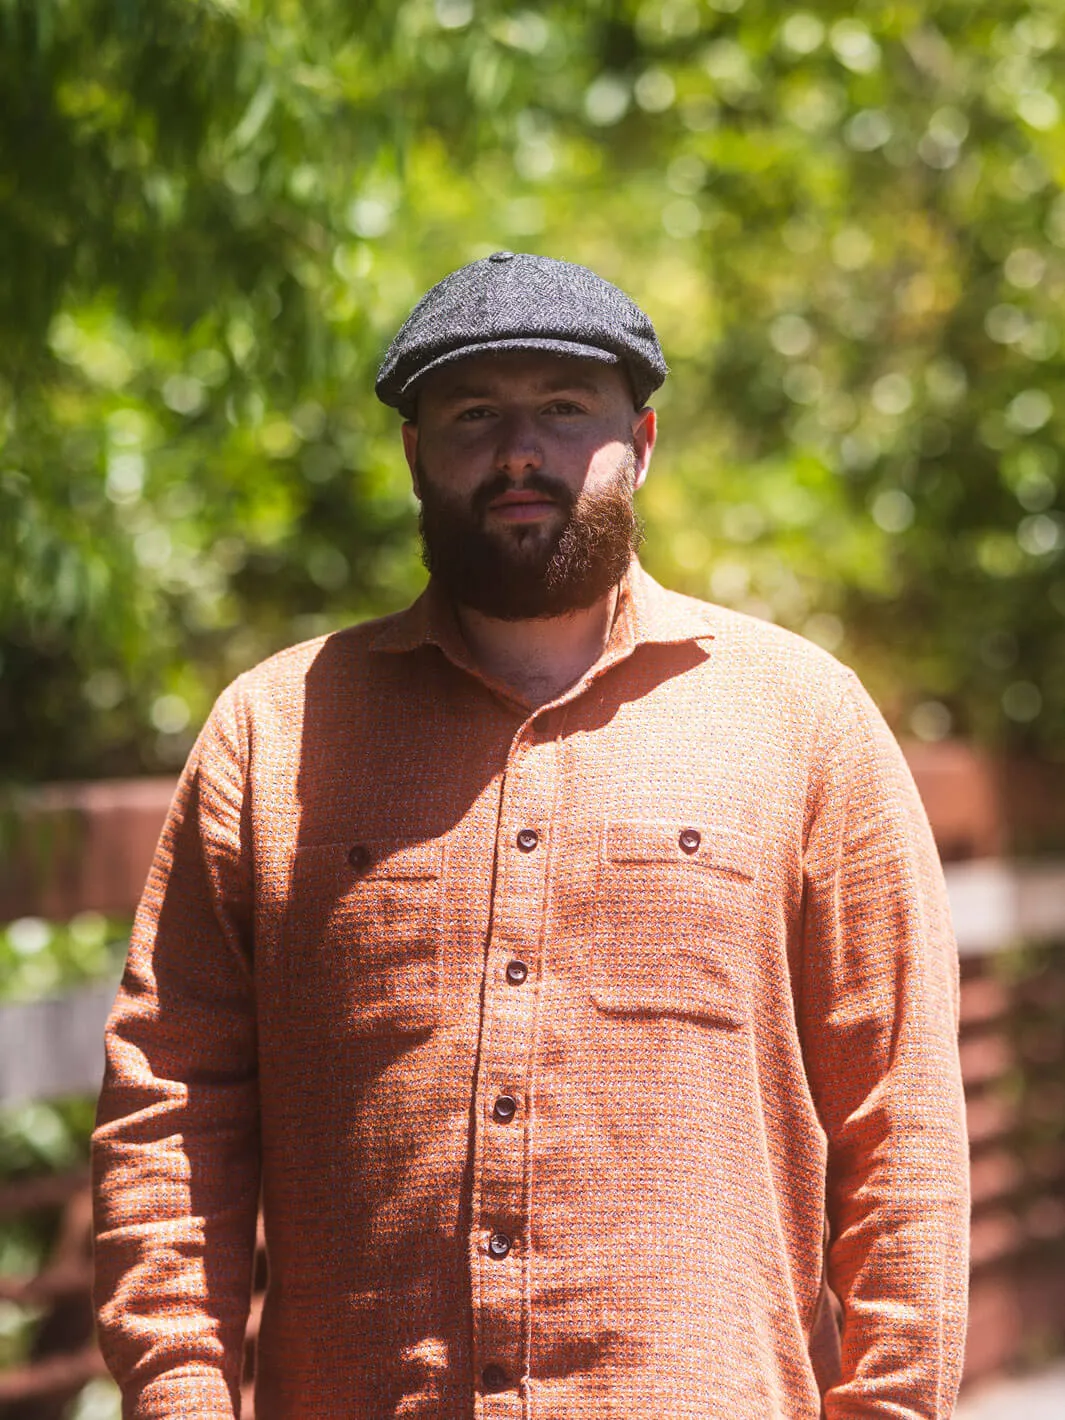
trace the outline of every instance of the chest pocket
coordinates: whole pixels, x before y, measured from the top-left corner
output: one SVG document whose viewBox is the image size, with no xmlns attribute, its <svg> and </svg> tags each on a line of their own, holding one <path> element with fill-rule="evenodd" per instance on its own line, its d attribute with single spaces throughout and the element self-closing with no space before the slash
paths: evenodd
<svg viewBox="0 0 1065 1420">
<path fill-rule="evenodd" d="M 413 844 L 390 844 L 383 841 L 308 847 L 296 850 L 291 894 L 288 966 L 295 1009 L 312 1011 L 322 1023 L 352 1035 L 419 1031 L 432 1027 L 439 1020 L 442 988 L 441 934 L 443 839 L 435 839 Z"/>
<path fill-rule="evenodd" d="M 629 820 L 606 822 L 602 835 L 593 937 L 592 998 L 603 1011 L 618 1015 L 675 1016 L 735 1027 L 747 1019 L 754 910 L 753 885 L 758 863 L 758 840 L 745 833 L 715 825 Z"/>
</svg>

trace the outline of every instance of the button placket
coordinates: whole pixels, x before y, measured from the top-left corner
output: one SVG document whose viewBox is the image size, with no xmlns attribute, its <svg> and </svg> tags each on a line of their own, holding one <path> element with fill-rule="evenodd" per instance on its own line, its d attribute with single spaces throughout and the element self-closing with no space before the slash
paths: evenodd
<svg viewBox="0 0 1065 1420">
<path fill-rule="evenodd" d="M 528 723 L 514 739 L 500 795 L 496 873 L 484 998 L 478 1090 L 474 1211 L 470 1255 L 473 1272 L 475 1362 L 482 1392 L 479 1410 L 485 1417 L 524 1414 L 522 1378 L 527 1371 L 527 1320 L 525 1309 L 527 1251 L 520 1241 L 528 1236 L 526 1158 L 527 1114 L 519 1102 L 527 1097 L 538 996 L 538 964 L 547 893 L 548 854 L 545 828 L 550 822 L 555 790 L 557 746 L 553 740 L 538 742 Z"/>
</svg>

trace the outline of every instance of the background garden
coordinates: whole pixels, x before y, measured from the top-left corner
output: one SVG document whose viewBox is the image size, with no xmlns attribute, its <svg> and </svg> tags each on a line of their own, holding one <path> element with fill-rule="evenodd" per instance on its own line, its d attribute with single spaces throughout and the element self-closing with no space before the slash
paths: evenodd
<svg viewBox="0 0 1065 1420">
<path fill-rule="evenodd" d="M 930 737 L 951 732 L 1065 753 L 1065 573 L 1059 448 L 1065 420 L 1065 129 L 1060 7 L 1011 1 L 789 6 L 764 0 L 600 0 L 530 7 L 466 0 L 346 4 L 331 0 L 0 0 L 0 774 L 13 781 L 174 768 L 224 681 L 277 646 L 403 603 L 422 582 L 395 417 L 372 397 L 372 374 L 388 340 L 418 294 L 454 265 L 503 246 L 584 261 L 629 289 L 654 317 L 674 373 L 660 396 L 663 447 L 643 502 L 649 568 L 671 583 L 803 629 L 861 668 L 899 728 Z"/>
<path fill-rule="evenodd" d="M 0 0 L 0 787 L 0 840 L 11 841 L 22 796 L 40 782 L 176 772 L 214 696 L 233 675 L 283 645 L 404 604 L 424 582 L 396 417 L 372 397 L 375 365 L 415 298 L 450 268 L 503 247 L 583 261 L 629 290 L 654 319 L 673 373 L 659 396 L 661 446 L 642 500 L 646 566 L 669 585 L 781 621 L 855 665 L 902 736 L 930 742 L 958 737 L 1049 764 L 1065 761 L 1065 13 L 1055 0 L 939 0 L 788 5 L 767 0 L 601 0 L 521 6 L 478 0 Z M 114 969 L 124 924 L 84 913 L 69 923 L 22 917 L 0 932 L 0 999 L 38 995 Z M 87 1110 L 75 1103 L 0 1112 L 0 1175 L 64 1166 L 83 1157 Z M 0 1367 L 25 1353 L 33 1315 L 0 1301 Z M 45 1236 L 22 1224 L 0 1231 L 0 1269 L 26 1267 Z"/>
</svg>

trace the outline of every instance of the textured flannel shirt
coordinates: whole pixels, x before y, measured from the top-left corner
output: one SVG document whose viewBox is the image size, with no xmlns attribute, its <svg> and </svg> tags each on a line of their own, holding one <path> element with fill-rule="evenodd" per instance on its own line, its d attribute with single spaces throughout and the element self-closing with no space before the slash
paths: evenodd
<svg viewBox="0 0 1065 1420">
<path fill-rule="evenodd" d="M 788 1420 L 949 1417 L 960 1377 L 966 1296 L 967 1165 L 956 1039 L 957 960 L 939 863 L 915 788 L 894 739 L 855 676 L 823 651 L 772 625 L 662 590 L 634 562 L 601 660 L 558 700 L 532 710 L 475 672 L 448 608 L 432 587 L 408 611 L 287 650 L 239 678 L 218 702 L 185 768 L 148 881 L 107 1037 L 107 1068 L 94 1144 L 98 1320 L 104 1352 L 135 1420 L 230 1420 L 237 1412 L 260 1190 L 270 1273 L 257 1349 L 256 1420 Z M 829 1283 L 841 1302 L 840 1354 L 834 1375 L 810 1348 Z"/>
</svg>

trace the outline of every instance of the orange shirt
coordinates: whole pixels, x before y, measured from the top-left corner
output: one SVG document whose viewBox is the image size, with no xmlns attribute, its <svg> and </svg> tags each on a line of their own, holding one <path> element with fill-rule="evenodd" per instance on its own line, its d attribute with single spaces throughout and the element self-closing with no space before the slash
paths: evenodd
<svg viewBox="0 0 1065 1420">
<path fill-rule="evenodd" d="M 100 1339 L 131 1417 L 233 1417 L 239 1406 L 239 1376 L 260 1186 L 271 1270 L 258 1351 L 257 1420 L 708 1420 L 935 1417 L 951 1415 L 961 1365 L 966 1293 L 967 1167 L 956 1031 L 956 960 L 942 878 L 925 817 L 897 745 L 855 677 L 825 653 L 779 628 L 662 590 L 634 563 L 604 656 L 570 692 L 532 712 L 473 671 L 450 613 L 431 589 L 409 611 L 285 651 L 239 679 L 219 700 L 184 772 L 139 911 L 126 972 L 107 1033 L 108 1064 L 94 1146 Z M 826 1276 L 843 1304 L 842 1365 L 820 1394 L 809 1342 Z"/>
</svg>

